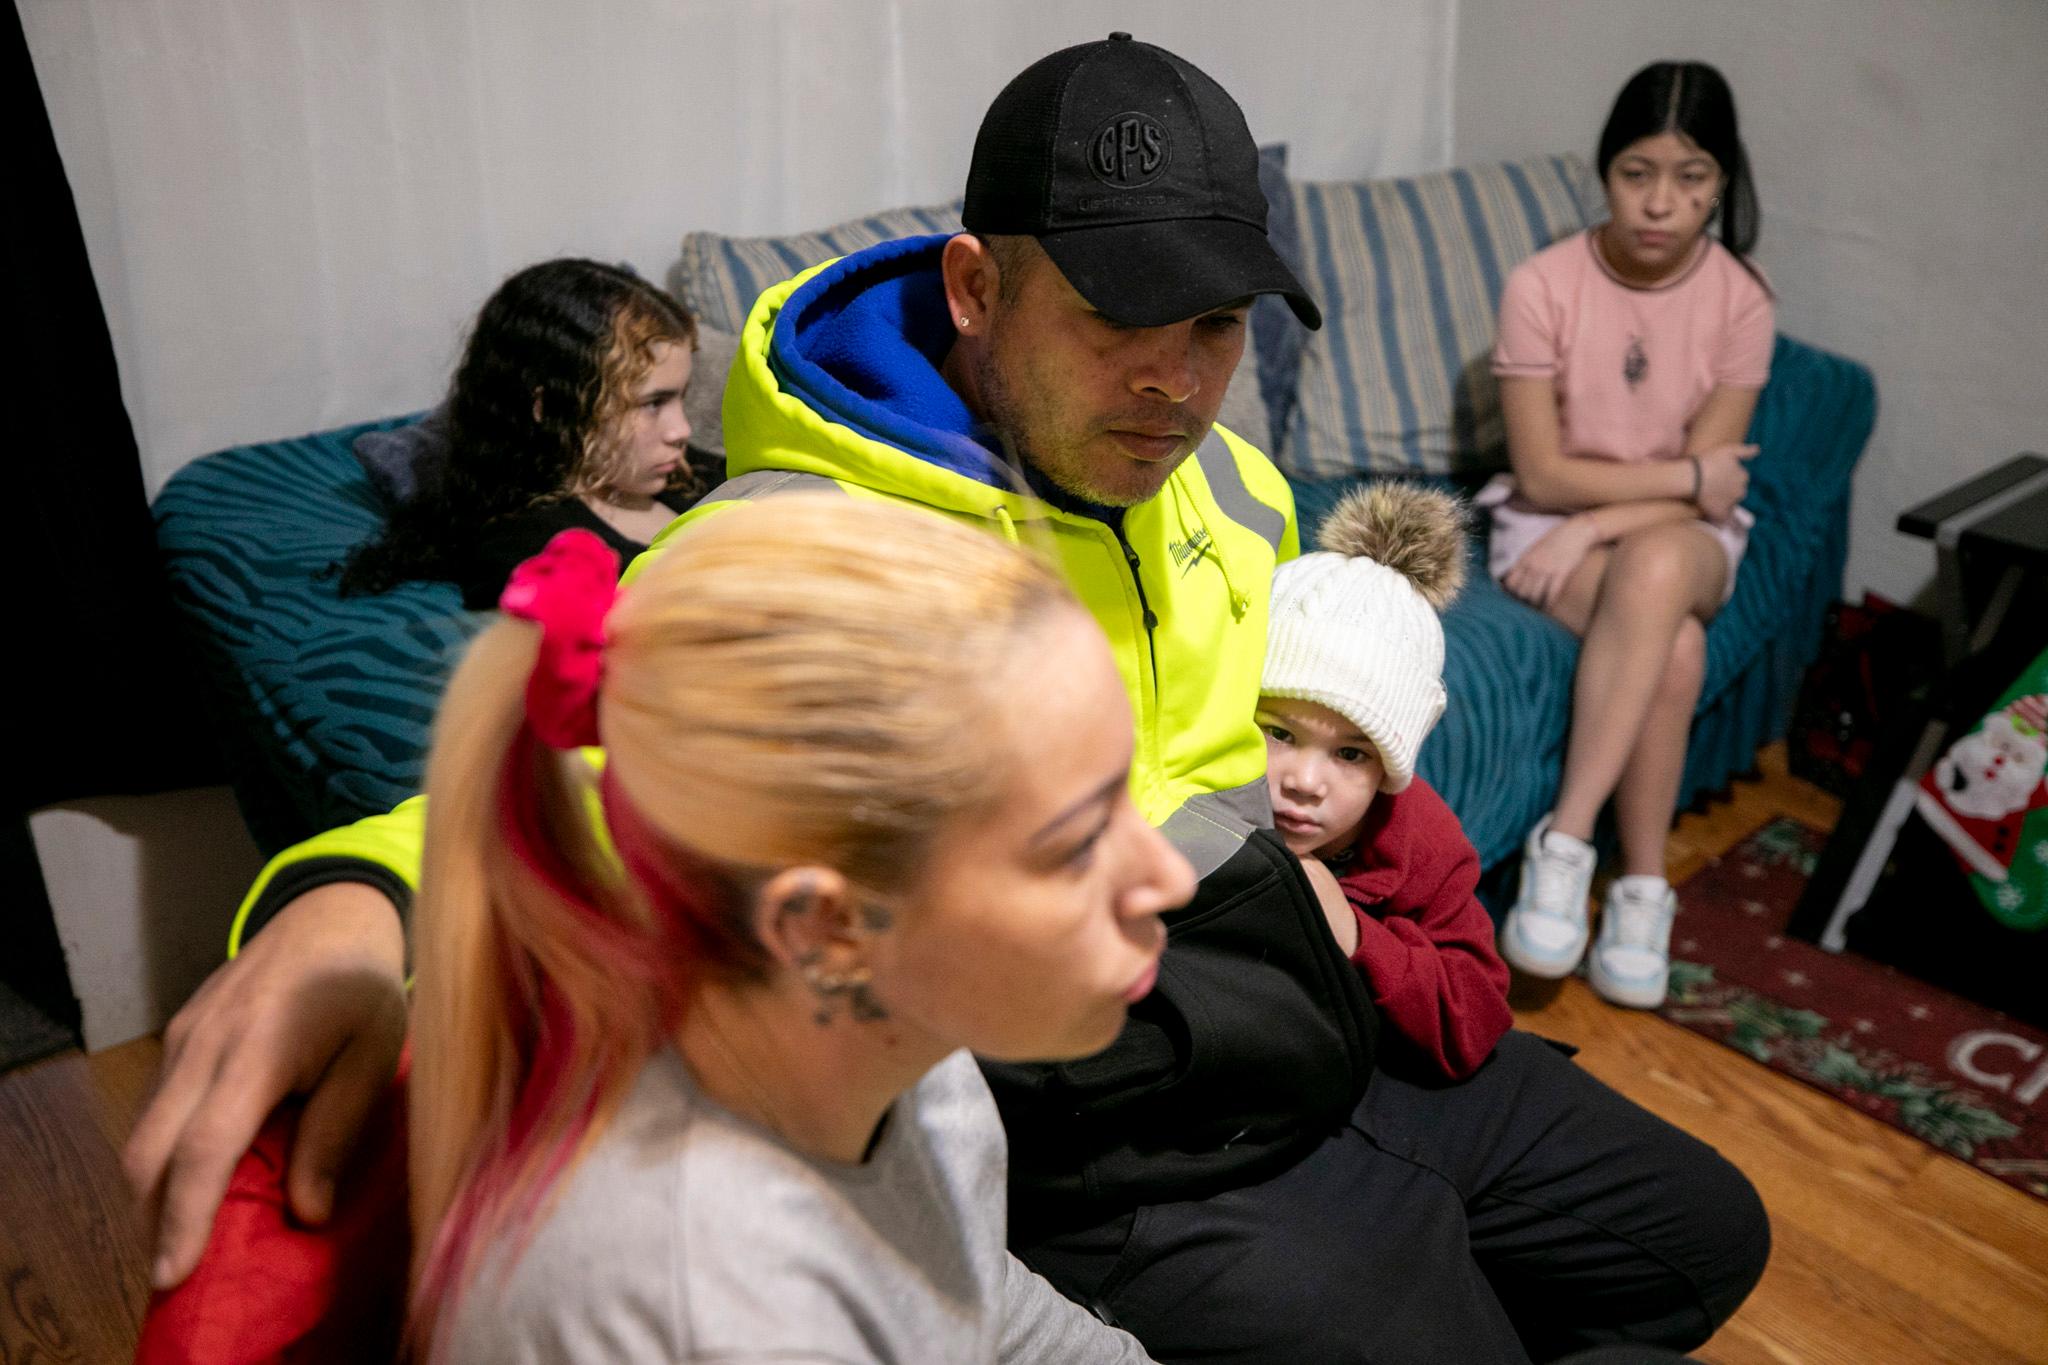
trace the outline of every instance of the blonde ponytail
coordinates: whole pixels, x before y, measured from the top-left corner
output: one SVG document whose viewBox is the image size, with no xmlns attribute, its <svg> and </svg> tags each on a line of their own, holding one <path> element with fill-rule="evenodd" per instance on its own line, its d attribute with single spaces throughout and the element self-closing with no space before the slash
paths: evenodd
<svg viewBox="0 0 2048 1365">
<path fill-rule="evenodd" d="M 828 496 L 787 496 L 717 514 L 677 536 L 610 610 L 597 717 L 610 759 L 601 784 L 578 756 L 546 750 L 524 722 L 523 699 L 539 631 L 523 621 L 497 624 L 477 639 L 445 697 L 428 772 L 429 822 L 415 925 L 411 1170 L 416 1276 L 414 1343 L 426 1349 L 480 1249 L 526 1229 L 546 1192 L 605 1121 L 707 973 L 747 977 L 766 960 L 746 932 L 744 885 L 776 867 L 817 862 L 885 894 L 914 886 L 938 837 L 997 797 L 1000 774 L 983 714 L 1029 652 L 1024 637 L 1057 610 L 1080 610 L 1052 570 L 1025 552 L 925 510 Z"/>
</svg>

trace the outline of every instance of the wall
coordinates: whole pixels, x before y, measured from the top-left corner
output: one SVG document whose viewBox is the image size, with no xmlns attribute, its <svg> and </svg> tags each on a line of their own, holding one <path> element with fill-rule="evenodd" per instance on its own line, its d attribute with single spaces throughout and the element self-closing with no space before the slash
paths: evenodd
<svg viewBox="0 0 2048 1365">
<path fill-rule="evenodd" d="M 979 110 L 1000 82 L 1034 56 L 1118 23 L 1189 55 L 1237 93 L 1258 136 L 1290 141 L 1296 173 L 1320 177 L 1391 173 L 1592 143 L 1613 90 L 1654 56 L 1696 54 L 1728 71 L 1741 99 L 1766 213 L 1760 257 L 1780 288 L 1785 329 L 1871 363 L 1881 386 L 1880 424 L 1858 476 L 1848 585 L 1911 597 L 1929 579 L 1927 547 L 1891 530 L 1898 510 L 2015 450 L 2048 443 L 2048 386 L 2038 379 L 2048 296 L 2048 103 L 2036 94 L 2048 46 L 2048 8 L 2034 0 L 1808 0 L 1791 8 L 1763 1 L 1587 0 L 1565 7 L 1518 0 L 1129 1 L 1110 19 L 1084 0 L 630 0 L 579 8 L 537 0 L 18 0 L 86 233 L 152 492 L 185 460 L 212 448 L 425 406 L 444 382 L 467 318 L 496 281 L 525 261 L 573 250 L 664 275 L 682 230 L 784 231 L 958 191 Z"/>
<path fill-rule="evenodd" d="M 1892 530 L 1899 511 L 2019 450 L 2048 448 L 2048 386 L 2042 370 L 2048 331 L 2048 109 L 2040 88 L 2048 58 L 2048 7 L 2035 0 L 1802 0 L 1725 0 L 1709 6 L 1669 0 L 1581 0 L 1567 7 L 1524 0 L 1459 0 L 1454 71 L 1454 151 L 1461 163 L 1571 147 L 1590 155 L 1612 96 L 1631 73 L 1652 59 L 1682 57 L 1710 60 L 1731 79 L 1758 179 L 1764 226 L 1757 255 L 1778 288 L 1783 331 L 1863 360 L 1878 377 L 1880 420 L 1856 479 L 1847 587 L 1911 599 L 1931 582 L 1931 547 Z"/>
<path fill-rule="evenodd" d="M 1451 10 L 1430 0 L 1275 0 L 1262 4 L 1126 0 L 1112 18 L 1083 0 L 616 0 L 600 7 L 508 0 L 18 0 L 103 297 L 152 495 L 183 462 L 210 449 L 424 407 L 446 382 L 465 322 L 496 282 L 523 263 L 565 252 L 623 261 L 663 279 L 684 230 L 792 231 L 899 203 L 944 200 L 959 192 L 979 115 L 1001 83 L 1036 56 L 1121 26 L 1188 56 L 1234 91 L 1259 137 L 1290 141 L 1297 170 L 1325 177 L 1423 169 L 1449 158 Z"/>
<path fill-rule="evenodd" d="M 1124 1 L 1111 18 L 1088 0 L 623 0 L 589 6 L 546 0 L 16 0 L 105 307 L 151 497 L 182 464 L 208 450 L 426 407 L 445 385 L 467 321 L 497 282 L 522 264 L 561 253 L 624 261 L 663 280 L 687 229 L 782 233 L 897 205 L 958 195 L 981 112 L 1004 81 L 1038 56 L 1121 26 L 1192 59 L 1236 94 L 1257 137 L 1290 142 L 1295 168 L 1319 177 L 1419 170 L 1448 160 L 1452 12 L 1431 0 Z M 201 846 L 225 849 L 241 834 L 224 793 L 175 793 L 120 804 L 117 823 L 101 812 L 44 811 L 36 833 L 53 904 L 88 907 L 65 937 L 94 1045 L 156 1023 L 217 955 L 222 920 L 248 874 L 163 883 L 157 851 L 216 821 Z"/>
<path fill-rule="evenodd" d="M 98 1051 L 159 1030 L 221 960 L 234 911 L 265 861 L 247 834 L 227 788 L 203 788 L 139 797 L 101 797 L 70 802 L 32 812 L 29 823 L 73 991 L 80 1004 L 83 1041 L 88 1051 Z"/>
</svg>

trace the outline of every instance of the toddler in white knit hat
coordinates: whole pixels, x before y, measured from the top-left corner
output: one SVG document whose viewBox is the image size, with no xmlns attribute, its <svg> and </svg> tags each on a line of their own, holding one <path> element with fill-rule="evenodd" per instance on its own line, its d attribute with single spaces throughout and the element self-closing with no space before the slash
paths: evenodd
<svg viewBox="0 0 2048 1365">
<path fill-rule="evenodd" d="M 1463 585 L 1467 555 L 1462 504 L 1451 495 L 1411 485 L 1385 482 L 1350 494 L 1318 528 L 1321 548 L 1276 570 L 1258 722 L 1268 738 L 1268 778 L 1277 834 L 1305 866 L 1340 944 L 1362 971 L 1385 1020 L 1427 1063 L 1456 1078 L 1476 1070 L 1512 1022 L 1506 1004 L 1508 971 L 1493 948 L 1493 922 L 1475 897 L 1479 861 L 1456 818 L 1414 770 L 1421 745 L 1445 709 L 1443 629 L 1438 615 Z"/>
</svg>

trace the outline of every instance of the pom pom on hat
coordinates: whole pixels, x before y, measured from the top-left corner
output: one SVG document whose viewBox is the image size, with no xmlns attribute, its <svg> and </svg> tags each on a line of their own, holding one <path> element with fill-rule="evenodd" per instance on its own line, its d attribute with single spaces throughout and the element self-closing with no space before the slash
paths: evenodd
<svg viewBox="0 0 2048 1365">
<path fill-rule="evenodd" d="M 1406 577 L 1434 610 L 1441 612 L 1464 587 L 1466 569 L 1465 510 L 1459 499 L 1445 492 L 1409 484 L 1378 483 L 1345 496 L 1319 526 L 1317 537 L 1319 549 L 1350 557 L 1371 559 Z"/>
<path fill-rule="evenodd" d="M 1453 495 L 1412 485 L 1382 482 L 1348 495 L 1318 527 L 1320 550 L 1279 566 L 1273 586 L 1263 693 L 1326 705 L 1356 725 L 1378 748 L 1385 772 L 1384 790 L 1398 793 L 1411 781 L 1420 746 L 1444 710 L 1442 625 L 1437 614 L 1463 587 L 1466 559 L 1465 506 Z"/>
</svg>

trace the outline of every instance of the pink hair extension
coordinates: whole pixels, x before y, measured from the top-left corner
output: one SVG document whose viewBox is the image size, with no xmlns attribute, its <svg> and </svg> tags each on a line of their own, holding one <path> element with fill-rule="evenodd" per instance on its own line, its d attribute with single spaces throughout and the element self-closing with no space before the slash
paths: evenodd
<svg viewBox="0 0 2048 1365">
<path fill-rule="evenodd" d="M 576 953 L 589 960 L 619 988 L 609 1001 L 572 1001 L 520 945 L 518 936 L 498 926 L 499 968 L 514 1015 L 499 1021 L 512 1040 L 518 1072 L 503 1130 L 491 1139 L 434 1232 L 417 1291 L 418 1323 L 444 1322 L 471 1273 L 475 1251 L 509 1228 L 520 1246 L 543 1199 L 578 1149 L 602 1103 L 631 1080 L 632 1069 L 652 1046 L 661 1020 L 626 1021 L 625 1036 L 592 1037 L 586 1029 L 593 1016 L 633 999 L 661 998 L 677 974 L 667 969 L 665 945 L 608 913 L 549 833 L 539 798 L 538 763 L 553 757 L 524 725 L 504 764 L 499 785 L 499 834 L 515 857 L 545 888 L 545 901 L 563 912 L 554 922 L 522 926 L 537 939 L 573 937 Z"/>
<path fill-rule="evenodd" d="M 515 1257 L 529 1235 L 546 1196 L 573 1161 L 599 1115 L 632 1081 L 642 1061 L 678 1025 L 695 972 L 706 966 L 746 972 L 763 959 L 735 910 L 739 898 L 729 879 L 652 828 L 607 772 L 600 784 L 605 820 L 624 870 L 653 913 L 647 928 L 613 914 L 551 835 L 539 798 L 538 764 L 546 750 L 524 726 L 507 757 L 499 787 L 499 833 L 517 860 L 545 887 L 547 900 L 565 912 L 548 923 L 524 926 L 534 938 L 567 938 L 609 987 L 604 1000 L 573 1000 L 511 933 L 499 932 L 499 968 L 514 1015 L 499 1021 L 514 1042 L 518 1072 L 503 1130 L 492 1139 L 435 1229 L 417 1289 L 414 1324 L 423 1331 L 447 1320 L 474 1269 L 475 1252 L 509 1231 Z"/>
</svg>

